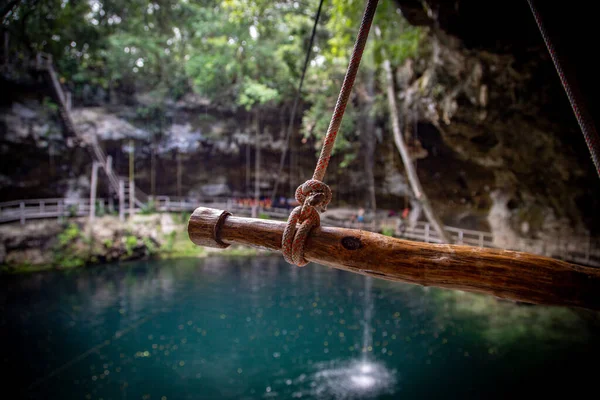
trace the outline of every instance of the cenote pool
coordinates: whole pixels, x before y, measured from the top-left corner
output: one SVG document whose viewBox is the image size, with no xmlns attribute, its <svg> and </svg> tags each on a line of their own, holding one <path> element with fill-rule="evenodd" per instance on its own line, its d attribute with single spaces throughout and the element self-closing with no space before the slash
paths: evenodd
<svg viewBox="0 0 600 400">
<path fill-rule="evenodd" d="M 210 258 L 143 262 L 67 271 L 2 277 L 0 287 L 3 392 L 10 398 L 63 399 L 258 399 L 270 398 L 341 399 L 370 398 L 514 398 L 526 394 L 538 397 L 566 390 L 571 397 L 596 389 L 595 372 L 600 353 L 600 325 L 596 314 L 568 309 L 522 305 L 473 294 L 375 280 L 311 264 L 302 269 L 286 265 L 280 257 L 235 258 Z"/>
</svg>

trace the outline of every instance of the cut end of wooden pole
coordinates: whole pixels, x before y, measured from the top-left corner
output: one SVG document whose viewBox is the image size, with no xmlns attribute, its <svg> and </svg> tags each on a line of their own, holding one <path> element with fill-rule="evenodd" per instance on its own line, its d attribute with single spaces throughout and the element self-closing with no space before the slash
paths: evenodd
<svg viewBox="0 0 600 400">
<path fill-rule="evenodd" d="M 228 215 L 232 215 L 228 211 L 208 208 L 200 207 L 194 211 L 189 220 L 188 225 L 188 234 L 191 241 L 197 245 L 202 246 L 218 248 L 225 248 L 230 245 L 225 243 L 220 239 L 220 229 Z"/>
</svg>

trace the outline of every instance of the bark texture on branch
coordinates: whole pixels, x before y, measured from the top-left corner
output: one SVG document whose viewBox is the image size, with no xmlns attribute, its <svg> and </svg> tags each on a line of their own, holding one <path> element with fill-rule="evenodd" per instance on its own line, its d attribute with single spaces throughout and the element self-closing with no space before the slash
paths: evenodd
<svg viewBox="0 0 600 400">
<path fill-rule="evenodd" d="M 429 244 L 398 239 L 361 230 L 327 227 L 314 228 L 306 242 L 305 257 L 310 261 L 343 270 L 384 279 L 488 294 L 511 300 L 540 304 L 574 306 L 600 310 L 600 269 L 580 266 L 542 256 L 512 251 L 443 244 Z M 189 238 L 195 243 L 209 243 L 240 244 L 277 251 L 281 251 L 281 242 L 285 222 L 229 216 L 225 211 L 200 207 L 193 213 L 188 226 Z"/>
</svg>

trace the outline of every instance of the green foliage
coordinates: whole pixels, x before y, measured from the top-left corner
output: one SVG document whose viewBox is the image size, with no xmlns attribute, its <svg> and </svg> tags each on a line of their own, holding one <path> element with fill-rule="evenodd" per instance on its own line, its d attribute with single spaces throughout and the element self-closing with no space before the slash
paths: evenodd
<svg viewBox="0 0 600 400">
<path fill-rule="evenodd" d="M 82 232 L 77 224 L 71 223 L 58 235 L 57 245 L 54 248 L 52 265 L 62 268 L 71 268 L 83 266 L 86 262 L 84 256 L 80 252 L 77 246 L 77 241 L 83 238 Z"/>
<path fill-rule="evenodd" d="M 270 219 L 270 216 L 268 214 L 264 213 L 259 213 L 258 218 L 263 219 Z"/>
<path fill-rule="evenodd" d="M 155 243 L 152 239 L 148 237 L 144 237 L 142 240 L 146 248 L 147 252 L 151 255 L 153 255 L 157 253 L 158 252 L 158 248 Z"/>
<path fill-rule="evenodd" d="M 58 236 L 58 242 L 59 246 L 64 247 L 69 245 L 78 239 L 81 235 L 81 231 L 78 225 L 73 223 L 70 223 L 65 230 L 61 232 Z"/>
<path fill-rule="evenodd" d="M 165 105 L 193 93 L 214 105 L 253 112 L 290 108 L 295 98 L 318 1 L 296 2 L 288 0 L 206 0 L 198 1 L 176 0 L 90 2 L 82 1 L 40 0 L 21 2 L 16 11 L 5 19 L 3 26 L 10 34 L 10 48 L 24 59 L 32 57 L 38 50 L 53 54 L 62 79 L 76 95 L 84 93 L 84 88 L 99 87 L 131 96 L 143 93 L 148 100 L 138 108 L 135 118 L 151 135 L 153 140 L 162 135 L 170 122 Z M 325 4 L 302 94 L 302 133 L 317 149 L 322 144 L 345 72 L 365 5 L 364 0 L 334 0 Z M 350 165 L 359 149 L 364 109 L 369 117 L 378 118 L 387 115 L 385 97 L 375 95 L 382 91 L 379 79 L 384 53 L 395 67 L 418 53 L 424 30 L 407 25 L 393 1 L 380 2 L 351 100 L 348 105 L 334 150 L 343 154 L 342 168 Z M 47 101 L 47 110 L 56 110 L 56 105 Z"/>
<path fill-rule="evenodd" d="M 137 245 L 138 244 L 138 240 L 136 236 L 132 235 L 126 235 L 124 239 L 124 244 L 127 257 L 133 255 L 133 251 Z"/>
<path fill-rule="evenodd" d="M 77 204 L 72 204 L 67 207 L 67 211 L 68 215 L 69 218 L 73 218 L 77 216 L 79 207 L 78 206 Z"/>
<path fill-rule="evenodd" d="M 148 215 L 155 214 L 157 211 L 155 203 L 153 200 L 149 200 L 148 203 L 144 204 L 143 205 L 140 209 L 138 213 L 141 215 Z"/>
<path fill-rule="evenodd" d="M 173 231 L 166 235 L 164 245 L 163 243 L 162 249 L 164 252 L 169 253 L 173 252 L 174 246 L 175 241 L 177 236 L 177 231 Z"/>
<path fill-rule="evenodd" d="M 96 200 L 95 207 L 95 214 L 97 217 L 101 217 L 105 216 L 107 212 L 105 206 L 104 202 L 102 202 L 98 200 Z"/>
<path fill-rule="evenodd" d="M 176 214 L 175 222 L 182 224 L 187 224 L 191 215 L 191 213 L 187 212 L 183 212 Z"/>
<path fill-rule="evenodd" d="M 392 228 L 388 227 L 384 227 L 381 232 L 382 235 L 393 237 L 395 232 L 396 231 Z"/>
<path fill-rule="evenodd" d="M 277 90 L 270 88 L 265 85 L 250 79 L 243 85 L 238 101 L 238 104 L 244 106 L 247 110 L 251 110 L 256 105 L 263 105 L 272 102 L 276 102 L 280 96 Z"/>
<path fill-rule="evenodd" d="M 166 258 L 185 257 L 197 257 L 205 254 L 205 248 L 196 245 L 190 241 L 186 234 L 178 234 L 176 230 L 165 236 L 164 242 L 160 249 L 161 256 Z"/>
<path fill-rule="evenodd" d="M 44 97 L 42 104 L 43 109 L 50 111 L 51 113 L 55 113 L 58 112 L 59 109 L 57 104 L 49 98 L 48 97 Z"/>
</svg>

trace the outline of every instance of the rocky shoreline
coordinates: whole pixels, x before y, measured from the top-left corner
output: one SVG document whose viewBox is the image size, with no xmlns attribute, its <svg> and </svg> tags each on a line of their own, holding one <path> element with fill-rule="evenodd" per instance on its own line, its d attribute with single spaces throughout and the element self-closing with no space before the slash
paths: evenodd
<svg viewBox="0 0 600 400">
<path fill-rule="evenodd" d="M 42 220 L 28 223 L 23 226 L 17 223 L 0 226 L 0 273 L 19 273 L 58 269 L 66 269 L 117 262 L 154 258 L 203 257 L 213 254 L 236 255 L 250 255 L 257 254 L 256 250 L 237 247 L 233 247 L 223 250 L 198 247 L 188 240 L 186 227 L 188 214 L 165 214 L 138 215 L 126 222 L 122 222 L 115 216 L 104 216 L 96 219 L 92 227 L 86 218 L 73 218 L 61 220 Z"/>
</svg>

